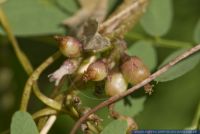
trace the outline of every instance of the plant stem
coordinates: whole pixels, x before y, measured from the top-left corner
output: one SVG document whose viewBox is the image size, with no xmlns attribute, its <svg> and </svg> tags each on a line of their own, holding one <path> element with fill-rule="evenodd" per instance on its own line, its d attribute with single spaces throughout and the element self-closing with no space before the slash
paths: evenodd
<svg viewBox="0 0 200 134">
<path fill-rule="evenodd" d="M 52 108 L 60 111 L 61 109 L 61 104 L 56 101 L 55 100 L 50 98 L 46 96 L 40 92 L 39 87 L 38 89 L 34 83 L 34 80 L 31 86 L 30 84 L 31 87 L 33 84 L 33 91 L 39 100 L 43 102 L 44 104 Z"/>
<path fill-rule="evenodd" d="M 86 120 L 87 120 L 88 116 L 92 114 L 98 110 L 109 105 L 114 103 L 118 101 L 131 94 L 137 90 L 144 86 L 155 79 L 156 78 L 162 74 L 166 72 L 172 67 L 181 61 L 195 53 L 199 51 L 200 51 L 200 44 L 190 49 L 177 57 L 167 64 L 157 71 L 141 82 L 129 89 L 125 92 L 122 93 L 109 98 L 108 100 L 104 101 L 89 111 L 78 120 L 74 126 L 70 134 L 75 134 L 81 124 Z"/>
<path fill-rule="evenodd" d="M 185 47 L 187 48 L 192 47 L 192 43 L 179 41 L 173 40 L 163 39 L 159 37 L 150 38 L 146 37 L 141 34 L 131 32 L 127 34 L 126 33 L 126 38 L 130 40 L 143 40 L 147 41 L 152 42 L 152 44 L 158 47 L 162 47 L 173 48 L 181 48 Z"/>
<path fill-rule="evenodd" d="M 13 34 L 9 24 L 6 16 L 1 8 L 0 9 L 0 20 L 1 24 L 8 36 L 9 40 L 10 40 L 15 52 L 17 56 L 17 57 L 25 70 L 29 75 L 33 72 L 33 69 L 30 62 L 26 56 L 20 48 L 18 43 L 14 35 Z"/>
<path fill-rule="evenodd" d="M 117 28 L 120 24 L 123 21 L 128 18 L 133 14 L 134 18 L 135 21 L 138 20 L 139 17 L 141 13 L 143 13 L 144 10 L 147 4 L 148 0 L 138 0 L 136 1 L 135 1 L 131 3 L 129 4 L 131 5 L 127 5 L 129 6 L 124 8 L 126 9 L 121 10 L 121 11 L 114 15 L 110 18 L 104 22 L 100 25 L 100 31 L 104 30 L 104 34 L 107 33 L 113 32 L 115 28 Z M 134 11 L 141 12 L 140 14 L 134 14 L 136 12 Z"/>
<path fill-rule="evenodd" d="M 30 96 L 32 86 L 38 79 L 41 73 L 51 64 L 57 59 L 59 58 L 61 54 L 60 53 L 59 51 L 55 53 L 44 61 L 31 75 L 27 81 L 26 84 L 24 88 L 24 92 L 22 98 L 20 109 L 20 110 L 25 111 L 27 110 L 27 107 Z M 42 95 L 42 96 L 39 96 L 42 101 L 46 103 L 44 104 L 48 104 L 48 106 L 50 106 L 55 109 L 60 110 L 61 110 L 61 106 L 62 107 L 60 103 L 59 103 L 54 100 Z M 33 90 L 37 93 L 36 94 L 37 96 L 39 92 L 39 95 L 40 95 L 42 94 L 38 91 Z"/>
<path fill-rule="evenodd" d="M 55 109 L 49 108 L 45 108 L 43 109 L 38 111 L 32 115 L 33 119 L 35 119 L 39 118 L 43 116 L 53 115 L 57 114 L 57 111 Z"/>
<path fill-rule="evenodd" d="M 56 115 L 51 115 L 48 120 L 45 126 L 44 126 L 40 132 L 40 134 L 47 134 L 50 129 L 56 120 L 57 116 L 56 118 Z"/>
<path fill-rule="evenodd" d="M 24 53 L 20 48 L 18 43 L 14 35 L 13 34 L 8 22 L 8 21 L 2 9 L 0 7 L 0 20 L 1 24 L 3 27 L 5 31 L 8 35 L 9 40 L 10 40 L 16 54 L 26 73 L 29 75 L 33 72 L 33 68 L 30 62 L 27 57 Z M 52 102 L 54 102 L 54 100 L 47 97 L 41 93 L 37 84 L 35 83 L 34 82 L 33 88 L 34 92 L 39 99 L 47 105 L 53 106 Z M 23 96 L 27 96 L 28 99 L 30 96 L 30 92 L 32 92 L 27 90 Z"/>
</svg>

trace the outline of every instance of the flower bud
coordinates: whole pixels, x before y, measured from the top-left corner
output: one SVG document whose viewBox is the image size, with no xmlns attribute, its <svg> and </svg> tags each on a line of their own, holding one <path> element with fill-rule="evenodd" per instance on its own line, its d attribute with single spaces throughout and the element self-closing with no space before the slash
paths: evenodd
<svg viewBox="0 0 200 134">
<path fill-rule="evenodd" d="M 82 49 L 82 44 L 76 39 L 72 37 L 68 36 L 58 37 L 60 36 L 55 36 L 55 39 L 59 41 L 59 48 L 61 52 L 61 53 L 67 57 L 73 58 L 75 57 L 79 57 L 81 55 Z"/>
<path fill-rule="evenodd" d="M 118 72 L 116 72 L 111 74 L 107 77 L 107 79 L 105 85 L 105 91 L 108 96 L 113 96 L 121 93 L 126 91 L 127 89 L 128 84 L 127 83 L 124 78 L 122 74 Z"/>
<path fill-rule="evenodd" d="M 48 75 L 48 76 L 50 80 L 50 82 L 54 82 L 55 80 L 55 85 L 57 86 L 60 82 L 60 81 L 65 75 L 69 74 L 73 74 L 77 69 L 79 64 L 79 60 L 72 59 L 69 59 L 65 60 L 63 64 L 55 71 L 51 74 Z"/>
<path fill-rule="evenodd" d="M 144 80 L 145 79 L 150 76 L 150 73 L 148 69 L 138 57 L 134 56 L 132 57 L 131 57 L 127 60 L 121 65 L 121 70 L 123 75 L 127 82 L 131 83 L 133 85 L 137 84 Z"/>
<path fill-rule="evenodd" d="M 101 60 L 97 60 L 99 61 L 96 61 L 89 65 L 89 68 L 88 66 L 87 70 L 84 74 L 83 79 L 86 81 L 90 80 L 95 81 L 99 81 L 103 80 L 107 75 L 108 73 L 108 71 L 106 63 Z"/>
</svg>

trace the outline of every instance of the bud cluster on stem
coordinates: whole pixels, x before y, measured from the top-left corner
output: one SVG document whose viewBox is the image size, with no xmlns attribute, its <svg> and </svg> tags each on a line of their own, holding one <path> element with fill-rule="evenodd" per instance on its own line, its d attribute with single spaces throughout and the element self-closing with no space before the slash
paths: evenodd
<svg viewBox="0 0 200 134">
<path fill-rule="evenodd" d="M 63 76 L 67 74 L 71 74 L 76 73 L 82 77 L 82 81 L 86 82 L 89 81 L 97 82 L 105 80 L 105 93 L 109 96 L 113 96 L 121 93 L 126 91 L 129 83 L 133 85 L 137 84 L 145 79 L 150 76 L 150 72 L 146 65 L 142 61 L 139 57 L 126 55 L 126 50 L 127 48 L 125 40 L 119 39 L 112 41 L 114 47 L 110 50 L 104 50 L 111 52 L 106 55 L 102 54 L 100 58 L 97 59 L 97 54 L 93 54 L 88 56 L 88 52 L 84 52 L 84 44 L 80 43 L 79 40 L 69 36 L 54 36 L 59 43 L 59 47 L 62 54 L 68 58 L 60 68 L 53 73 L 49 75 L 51 81 L 56 81 L 57 86 Z M 145 86 L 145 91 L 150 94 L 152 92 L 150 84 Z M 77 59 L 83 59 L 80 64 Z M 85 54 L 87 58 L 84 59 Z M 75 57 L 76 59 L 71 59 Z M 117 69 L 117 71 L 112 71 Z"/>
<path fill-rule="evenodd" d="M 49 75 L 50 81 L 55 81 L 55 85 L 57 86 L 65 75 L 72 75 L 69 77 L 74 78 L 73 85 L 76 85 L 76 90 L 80 87 L 90 81 L 96 83 L 97 85 L 101 84 L 104 88 L 104 92 L 100 92 L 101 94 L 106 93 L 104 94 L 110 97 L 121 94 L 127 90 L 129 84 L 133 85 L 137 84 L 145 79 L 150 76 L 150 72 L 146 66 L 139 57 L 126 55 L 126 50 L 127 48 L 125 40 L 119 39 L 112 41 L 113 45 L 112 49 L 105 49 L 105 51 L 101 51 L 97 53 L 89 53 L 84 50 L 84 45 L 77 39 L 73 37 L 65 36 L 60 37 L 59 35 L 55 37 L 59 44 L 59 48 L 61 53 L 67 58 L 61 66 L 56 71 Z M 70 113 L 73 113 L 73 118 L 79 118 L 83 114 L 84 116 L 84 110 L 82 106 L 80 98 L 74 97 L 71 93 L 74 91 L 76 91 L 74 87 L 70 85 L 69 89 L 66 92 L 66 98 L 65 105 Z M 91 131 L 96 132 L 100 132 L 99 124 L 102 120 L 93 114 L 88 119 L 82 126 L 82 130 L 85 132 Z M 137 128 L 137 126 L 131 117 L 124 116 L 121 115 L 118 119 L 127 121 L 128 125 L 128 131 Z M 145 87 L 145 91 L 150 94 L 152 91 L 152 87 L 149 83 Z M 93 123 L 93 125 L 90 124 Z"/>
</svg>

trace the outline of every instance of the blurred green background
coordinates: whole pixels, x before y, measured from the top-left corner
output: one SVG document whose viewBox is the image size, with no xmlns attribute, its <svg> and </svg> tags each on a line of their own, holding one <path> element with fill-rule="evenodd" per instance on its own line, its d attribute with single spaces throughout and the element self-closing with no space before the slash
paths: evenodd
<svg viewBox="0 0 200 134">
<path fill-rule="evenodd" d="M 72 0 L 7 0 L 9 1 L 2 6 L 8 16 L 8 19 L 22 49 L 27 55 L 34 67 L 36 67 L 50 55 L 58 49 L 56 43 L 53 39 L 52 36 L 56 34 L 67 34 L 62 27 L 59 27 L 59 23 L 64 19 L 70 16 L 78 10 L 78 5 Z M 172 81 L 160 83 L 155 83 L 154 91 L 153 95 L 149 96 L 139 91 L 135 96 L 147 96 L 140 113 L 138 113 L 135 117 L 140 129 L 183 129 L 191 125 L 200 97 L 200 64 L 198 64 L 192 71 Z M 28 77 L 22 68 L 7 38 L 1 30 L 0 39 L 0 132 L 7 130 L 10 126 L 12 114 L 17 110 L 18 110 L 24 85 Z M 163 38 L 182 41 L 190 42 L 194 44 L 194 30 L 197 23 L 200 18 L 200 0 L 172 0 L 173 4 L 173 18 L 172 25 L 168 33 Z M 54 71 L 63 61 L 64 57 L 63 57 L 47 69 L 42 75 L 39 81 L 39 83 L 43 93 L 50 94 L 53 84 L 48 82 L 47 75 Z M 51 130 L 52 134 L 58 133 L 61 134 L 67 133 L 73 126 L 73 120 L 64 115 L 59 117 L 55 124 Z M 170 53 L 174 52 L 178 48 L 155 47 L 157 58 L 157 66 L 159 66 L 162 62 Z M 44 106 L 33 96 L 29 105 L 30 113 Z M 85 105 L 92 107 L 101 102 L 101 101 L 88 98 L 82 95 Z M 107 108 L 99 111 L 98 114 L 105 119 L 104 126 L 112 120 L 107 117 Z M 116 0 L 110 0 L 110 11 L 120 4 L 120 1 Z M 146 35 L 139 23 L 132 31 Z M 130 46 L 137 40 L 134 39 L 126 38 Z M 134 105 L 132 107 L 134 110 Z"/>
</svg>

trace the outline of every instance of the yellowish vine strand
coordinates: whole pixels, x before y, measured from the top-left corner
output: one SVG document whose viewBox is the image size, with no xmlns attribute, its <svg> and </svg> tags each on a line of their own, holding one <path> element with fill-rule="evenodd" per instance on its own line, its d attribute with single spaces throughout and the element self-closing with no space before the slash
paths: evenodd
<svg viewBox="0 0 200 134">
<path fill-rule="evenodd" d="M 36 95 L 38 99 L 48 106 L 52 108 L 60 111 L 61 109 L 61 104 L 56 101 L 55 100 L 50 98 L 46 96 L 42 93 L 41 92 L 36 84 L 34 82 L 32 83 L 33 87 L 33 91 L 35 95 Z"/>
<path fill-rule="evenodd" d="M 20 108 L 21 111 L 26 111 L 27 109 L 28 102 L 30 97 L 31 89 L 33 85 L 38 79 L 41 73 L 51 64 L 60 57 L 61 53 L 59 51 L 55 53 L 44 61 L 31 75 L 27 81 L 25 85 L 23 94 Z M 54 100 L 49 98 L 45 96 L 42 97 L 45 97 L 45 104 L 47 104 L 52 107 L 55 108 L 55 109 L 60 111 L 62 107 L 62 105 Z M 43 95 L 39 92 L 38 91 L 40 90 L 36 91 L 36 96 L 38 92 L 41 95 Z M 41 98 L 41 96 L 39 97 Z"/>
<path fill-rule="evenodd" d="M 58 112 L 54 109 L 50 108 L 45 108 L 43 109 L 38 111 L 32 115 L 32 116 L 34 120 L 41 117 L 51 115 L 56 115 L 57 113 Z"/>
<path fill-rule="evenodd" d="M 25 71 L 30 75 L 33 71 L 33 69 L 30 62 L 26 56 L 21 50 L 17 41 L 14 35 L 13 34 L 7 19 L 6 15 L 5 15 L 3 10 L 2 9 L 1 7 L 0 9 L 0 20 L 1 24 L 8 36 L 9 40 L 10 40 L 15 52 L 17 56 L 17 57 L 22 65 Z"/>
<path fill-rule="evenodd" d="M 0 9 L 0 22 L 2 26 L 7 34 L 9 39 L 10 40 L 16 54 L 26 73 L 29 75 L 33 72 L 33 68 L 30 62 L 27 57 L 24 53 L 20 48 L 18 43 L 11 29 L 6 16 L 1 8 Z M 48 106 L 49 106 L 55 109 L 61 109 L 57 107 L 57 102 L 52 99 L 47 97 L 41 93 L 37 84 L 38 83 L 34 83 L 33 86 L 33 90 L 37 97 L 44 103 Z M 30 95 L 30 92 L 32 91 L 27 91 L 25 95 L 24 96 L 29 95 L 29 96 L 27 96 L 29 99 Z"/>
</svg>

